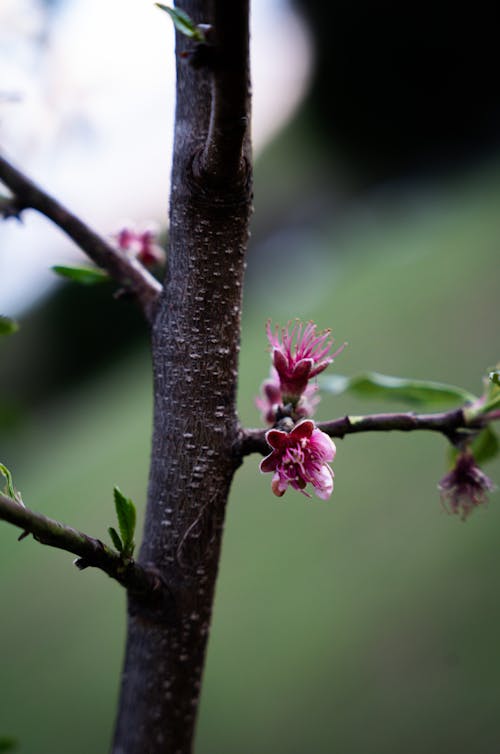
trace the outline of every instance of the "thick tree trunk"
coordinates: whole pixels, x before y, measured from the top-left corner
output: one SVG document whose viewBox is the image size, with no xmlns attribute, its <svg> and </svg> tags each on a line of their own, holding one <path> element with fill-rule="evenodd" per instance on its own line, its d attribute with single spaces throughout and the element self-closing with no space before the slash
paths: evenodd
<svg viewBox="0 0 500 754">
<path fill-rule="evenodd" d="M 171 601 L 146 605 L 129 595 L 128 641 L 113 754 L 188 754 L 191 750 L 220 552 L 226 503 L 233 474 L 240 461 L 235 452 L 238 429 L 235 403 L 236 395 L 242 286 L 251 202 L 251 186 L 247 126 L 249 115 L 248 63 L 248 3 L 237 0 L 210 3 L 205 0 L 186 0 L 182 6 L 196 22 L 214 24 L 214 47 L 195 54 L 210 63 L 197 68 L 181 55 L 194 46 L 183 37 L 177 39 L 178 74 L 174 164 L 172 178 L 170 241 L 165 287 L 151 335 L 155 393 L 153 443 L 145 530 L 139 561 L 153 565 L 171 591 Z"/>
</svg>

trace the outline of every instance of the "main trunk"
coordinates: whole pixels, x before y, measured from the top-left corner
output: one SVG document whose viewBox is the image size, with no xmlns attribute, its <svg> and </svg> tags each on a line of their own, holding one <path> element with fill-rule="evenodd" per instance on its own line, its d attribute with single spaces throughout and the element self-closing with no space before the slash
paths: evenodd
<svg viewBox="0 0 500 754">
<path fill-rule="evenodd" d="M 170 222 L 170 242 L 164 291 L 152 333 L 152 351 L 154 375 L 154 431 L 145 529 L 139 561 L 153 565 L 170 588 L 172 599 L 160 605 L 142 603 L 130 595 L 127 648 L 113 754 L 188 754 L 191 750 L 222 539 L 225 508 L 233 473 L 239 462 L 233 451 L 238 432 L 235 405 L 243 271 L 251 201 L 248 159 L 241 162 L 246 166 L 233 180 L 221 182 L 199 170 L 199 159 L 209 131 L 211 102 L 211 70 L 194 67 L 178 55 L 193 46 L 180 37 L 177 42 L 178 73 L 176 123 Z M 182 6 L 197 23 L 212 22 L 211 3 L 192 0 Z"/>
</svg>

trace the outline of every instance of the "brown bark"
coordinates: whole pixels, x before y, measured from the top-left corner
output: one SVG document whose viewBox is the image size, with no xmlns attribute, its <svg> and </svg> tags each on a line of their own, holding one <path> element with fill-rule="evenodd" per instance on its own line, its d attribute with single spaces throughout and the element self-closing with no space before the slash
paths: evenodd
<svg viewBox="0 0 500 754">
<path fill-rule="evenodd" d="M 238 431 L 235 403 L 236 395 L 242 285 L 251 201 L 251 181 L 247 131 L 241 131 L 241 87 L 244 91 L 245 124 L 249 117 L 248 58 L 248 3 L 239 1 L 214 3 L 201 0 L 190 0 L 182 5 L 195 22 L 214 24 L 214 48 L 208 51 L 209 65 L 197 68 L 180 56 L 192 47 L 190 41 L 178 36 L 176 49 L 178 64 L 176 123 L 170 221 L 170 246 L 164 289 L 151 333 L 155 397 L 153 441 L 146 521 L 139 562 L 152 564 L 172 590 L 173 601 L 156 608 L 129 594 L 128 640 L 113 754 L 191 753 L 193 735 L 220 553 L 225 509 L 231 481 L 239 460 L 235 453 Z M 226 133 L 237 135 L 239 158 L 218 169 L 218 160 L 227 155 Z M 225 100 L 222 127 L 214 127 L 213 104 Z M 227 79 L 213 72 L 221 66 L 240 71 Z M 223 44 L 230 32 L 232 45 Z"/>
</svg>

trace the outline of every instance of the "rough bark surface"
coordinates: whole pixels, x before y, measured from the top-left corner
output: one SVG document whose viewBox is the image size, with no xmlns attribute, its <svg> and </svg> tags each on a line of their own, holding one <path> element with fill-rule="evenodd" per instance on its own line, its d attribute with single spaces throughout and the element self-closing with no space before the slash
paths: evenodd
<svg viewBox="0 0 500 754">
<path fill-rule="evenodd" d="M 120 705 L 113 752 L 117 754 L 188 754 L 191 750 L 221 545 L 225 508 L 233 474 L 240 461 L 235 451 L 239 432 L 235 407 L 243 273 L 251 200 L 248 134 L 240 138 L 240 159 L 231 174 L 218 175 L 203 158 L 211 122 L 214 80 L 213 67 L 194 68 L 182 54 L 193 46 L 182 37 L 177 39 L 178 83 L 170 223 L 170 245 L 164 290 L 152 330 L 152 351 L 154 375 L 154 430 L 146 522 L 139 562 L 153 565 L 168 585 L 173 598 L 159 606 L 146 605 L 129 594 L 129 627 Z M 248 6 L 246 2 L 211 3 L 200 0 L 191 0 L 182 6 L 197 23 L 213 23 L 215 32 L 214 51 L 218 66 L 232 64 L 219 46 L 224 35 L 216 20 L 222 11 L 241 43 L 234 47 L 245 88 L 244 103 L 248 120 Z M 241 114 L 224 111 L 230 132 L 232 116 L 241 132 Z M 219 149 L 215 143 L 209 151 L 212 162 Z M 231 91 L 219 91 L 218 96 L 231 96 Z"/>
</svg>

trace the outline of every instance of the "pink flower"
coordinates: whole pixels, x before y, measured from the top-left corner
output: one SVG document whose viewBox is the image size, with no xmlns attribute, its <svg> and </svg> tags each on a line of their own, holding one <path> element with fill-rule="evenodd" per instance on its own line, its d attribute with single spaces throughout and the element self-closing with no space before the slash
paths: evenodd
<svg viewBox="0 0 500 754">
<path fill-rule="evenodd" d="M 328 355 L 334 340 L 329 340 L 330 330 L 326 330 L 321 334 L 316 334 L 316 325 L 312 322 L 308 322 L 305 326 L 297 321 L 290 332 L 290 321 L 286 328 L 281 328 L 281 339 L 278 325 L 272 332 L 270 320 L 266 327 L 268 339 L 272 349 L 272 361 L 278 375 L 284 404 L 291 403 L 295 406 L 305 390 L 309 380 L 323 371 L 344 348 L 345 344 L 332 354 Z"/>
<path fill-rule="evenodd" d="M 333 482 L 334 474 L 327 462 L 334 459 L 336 452 L 336 448 L 330 437 L 318 429 L 312 420 L 306 419 L 298 423 L 289 433 L 275 429 L 269 430 L 266 434 L 266 440 L 273 449 L 271 453 L 260 462 L 260 469 L 263 473 L 274 472 L 271 486 L 274 494 L 281 497 L 289 486 L 310 497 L 304 490 L 308 483 L 312 484 L 315 494 L 322 499 L 328 499 L 333 491 Z"/>
<path fill-rule="evenodd" d="M 164 249 L 156 243 L 156 235 L 153 230 L 146 230 L 139 234 L 138 233 L 137 241 L 138 245 L 137 258 L 141 261 L 144 266 L 149 267 L 164 263 L 166 257 Z"/>
<path fill-rule="evenodd" d="M 271 366 L 271 371 L 270 378 L 264 381 L 261 386 L 262 397 L 260 396 L 255 399 L 255 404 L 261 413 L 262 419 L 272 426 L 276 422 L 279 407 L 282 402 L 279 378 L 275 369 Z"/>
<path fill-rule="evenodd" d="M 148 227 L 143 230 L 139 231 L 132 227 L 125 226 L 117 233 L 114 236 L 118 249 L 127 253 L 137 258 L 145 267 L 152 267 L 165 262 L 165 250 L 156 243 L 156 228 Z"/>
<path fill-rule="evenodd" d="M 476 464 L 474 457 L 468 449 L 459 454 L 454 467 L 441 481 L 438 486 L 441 493 L 441 500 L 449 512 L 459 515 L 464 521 L 473 509 L 487 501 L 487 493 L 496 488 L 493 483 Z"/>
<path fill-rule="evenodd" d="M 124 227 L 114 236 L 119 250 L 128 251 L 132 248 L 136 238 L 136 232 L 127 227 Z"/>
<path fill-rule="evenodd" d="M 266 422 L 271 425 L 275 424 L 279 417 L 279 410 L 283 403 L 279 376 L 275 368 L 271 366 L 271 373 L 269 378 L 262 383 L 261 388 L 262 396 L 255 398 L 255 403 L 261 414 L 262 419 Z M 307 385 L 295 408 L 295 415 L 299 418 L 306 418 L 312 416 L 320 400 L 317 394 L 318 386 L 312 383 Z"/>
</svg>

